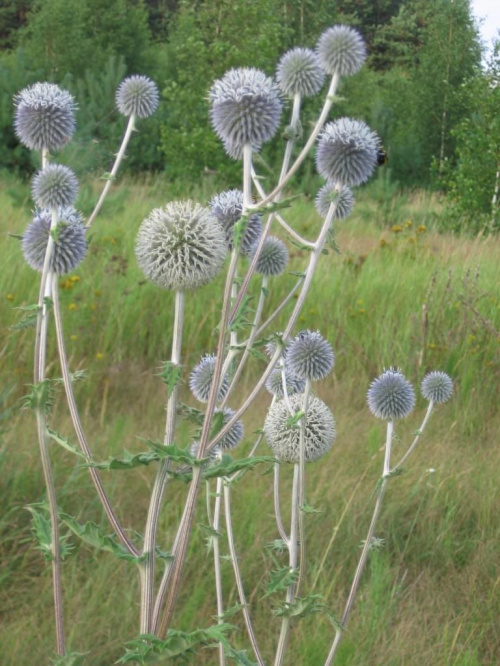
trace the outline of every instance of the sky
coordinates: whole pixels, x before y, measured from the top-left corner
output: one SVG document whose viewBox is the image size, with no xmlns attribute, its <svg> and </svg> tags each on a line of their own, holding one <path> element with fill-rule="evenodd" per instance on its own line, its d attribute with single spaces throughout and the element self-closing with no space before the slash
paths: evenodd
<svg viewBox="0 0 500 666">
<path fill-rule="evenodd" d="M 500 0 L 473 0 L 471 2 L 473 13 L 477 19 L 483 18 L 482 24 L 480 26 L 481 37 L 488 47 L 491 47 L 492 41 L 497 36 L 500 29 Z"/>
</svg>

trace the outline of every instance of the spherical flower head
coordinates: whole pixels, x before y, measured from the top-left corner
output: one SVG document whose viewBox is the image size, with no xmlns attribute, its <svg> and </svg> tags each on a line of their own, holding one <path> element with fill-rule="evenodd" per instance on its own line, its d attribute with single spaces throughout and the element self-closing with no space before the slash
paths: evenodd
<svg viewBox="0 0 500 666">
<path fill-rule="evenodd" d="M 351 186 L 360 185 L 368 180 L 376 167 L 379 142 L 378 136 L 364 122 L 347 118 L 342 118 L 326 125 L 320 136 L 316 156 L 316 162 L 318 171 L 326 180 L 337 181 L 344 185 Z"/>
<path fill-rule="evenodd" d="M 330 373 L 333 367 L 335 358 L 333 350 L 331 346 L 323 337 L 319 332 L 313 332 L 306 330 L 298 334 L 291 342 L 287 350 L 286 361 L 287 367 L 292 374 L 299 378 L 315 381 L 322 379 Z"/>
<path fill-rule="evenodd" d="M 45 83 L 37 83 L 24 89 L 14 97 L 15 111 L 14 127 L 16 134 L 22 143 L 31 150 L 40 150 L 45 149 L 51 152 L 61 149 L 71 138 L 75 130 L 75 111 L 77 107 L 72 95 L 55 84 Z"/>
<path fill-rule="evenodd" d="M 189 386 L 191 391 L 195 398 L 202 402 L 207 402 L 211 388 L 217 359 L 215 355 L 206 354 L 195 367 L 192 372 L 189 379 Z M 222 380 L 218 395 L 218 401 L 222 400 L 226 395 L 229 385 L 227 374 Z"/>
<path fill-rule="evenodd" d="M 50 266 L 52 271 L 59 275 L 63 275 L 73 271 L 84 258 L 87 247 L 83 218 L 74 208 L 62 208 L 57 211 L 58 221 L 53 234 L 54 244 Z M 25 260 L 35 270 L 42 272 L 44 264 L 47 245 L 50 233 L 52 212 L 48 209 L 36 210 L 33 219 L 23 236 L 22 244 Z"/>
<path fill-rule="evenodd" d="M 342 186 L 340 190 L 336 190 L 335 183 L 331 182 L 324 185 L 318 192 L 315 199 L 315 205 L 318 212 L 325 219 L 332 203 L 335 203 L 335 210 L 333 220 L 343 220 L 350 216 L 354 206 L 354 197 L 351 189 L 346 186 Z"/>
<path fill-rule="evenodd" d="M 222 78 L 215 81 L 209 93 L 211 108 L 211 121 L 216 134 L 222 139 L 226 147 L 230 147 L 233 153 L 246 144 L 259 147 L 265 142 L 272 138 L 278 127 L 282 108 L 282 103 L 279 97 L 278 90 L 272 79 L 268 77 L 261 71 L 254 68 L 230 69 Z"/>
<path fill-rule="evenodd" d="M 359 32 L 349 26 L 339 25 L 330 28 L 323 32 L 317 44 L 317 54 L 321 65 L 324 69 L 326 73 L 331 75 L 348 76 L 356 73 L 361 67 L 366 57 L 366 49 L 364 41 Z"/>
<path fill-rule="evenodd" d="M 220 272 L 227 253 L 227 248 L 224 229 L 208 209 L 189 201 L 177 201 L 168 203 L 163 209 L 154 209 L 140 226 L 136 242 L 136 255 L 139 265 L 148 279 L 161 288 L 183 291 L 193 289 L 206 285 Z"/>
<path fill-rule="evenodd" d="M 285 269 L 288 262 L 289 255 L 285 244 L 279 238 L 272 236 L 268 236 L 265 241 L 257 262 L 255 271 L 259 274 L 268 277 L 277 276 L 281 274 Z M 255 243 L 251 253 L 253 255 L 258 247 Z"/>
<path fill-rule="evenodd" d="M 379 418 L 389 421 L 400 419 L 406 417 L 413 410 L 415 403 L 415 393 L 413 388 L 409 381 L 399 372 L 393 369 L 389 369 L 373 381 L 367 393 L 367 400 L 368 406 L 373 415 Z"/>
<path fill-rule="evenodd" d="M 76 199 L 78 192 L 78 181 L 73 171 L 69 168 L 63 165 L 57 164 L 48 164 L 45 168 L 37 172 L 33 178 L 32 183 L 32 195 L 35 202 L 40 208 L 55 208 L 72 206 Z"/>
<path fill-rule="evenodd" d="M 448 401 L 452 395 L 453 391 L 453 383 L 448 374 L 438 371 L 434 371 L 427 374 L 424 378 L 421 384 L 421 391 L 423 396 L 429 401 L 436 403 L 443 403 Z"/>
<path fill-rule="evenodd" d="M 219 456 L 219 447 L 217 446 L 213 448 L 207 453 L 203 455 L 205 459 L 206 457 L 206 462 L 202 466 L 202 470 L 215 464 Z M 193 441 L 190 446 L 189 451 L 192 456 L 196 458 L 198 453 L 199 445 L 199 441 Z"/>
<path fill-rule="evenodd" d="M 300 463 L 300 422 L 289 426 L 290 414 L 286 400 L 279 400 L 270 408 L 264 424 L 264 431 L 269 445 L 278 460 L 293 463 Z M 331 449 L 336 433 L 334 417 L 331 411 L 323 401 L 316 397 L 312 397 L 309 401 L 306 418 L 305 433 L 305 462 L 312 462 L 319 459 Z M 291 395 L 288 401 L 294 413 L 300 412 L 303 405 L 303 394 Z"/>
<path fill-rule="evenodd" d="M 280 399 L 284 398 L 283 379 L 282 373 L 280 369 L 275 369 L 268 378 L 265 385 L 267 390 L 273 395 Z M 287 393 L 288 395 L 292 395 L 296 393 L 303 393 L 305 386 L 305 380 L 294 376 L 289 372 L 285 371 L 285 378 Z"/>
<path fill-rule="evenodd" d="M 277 67 L 276 78 L 280 90 L 286 95 L 292 97 L 296 94 L 303 96 L 311 96 L 316 94 L 323 85 L 325 74 L 316 55 L 312 50 L 298 47 L 291 50 L 283 55 Z"/>
<path fill-rule="evenodd" d="M 152 80 L 145 76 L 141 75 L 133 75 L 122 81 L 117 90 L 116 95 L 116 101 L 117 107 L 120 113 L 127 117 L 133 115 L 142 118 L 150 117 L 156 110 L 159 104 L 159 93 L 156 85 Z"/>
<path fill-rule="evenodd" d="M 230 250 L 232 250 L 234 245 L 234 226 L 241 218 L 243 207 L 243 193 L 239 190 L 234 189 L 219 193 L 213 197 L 210 203 L 210 207 L 213 214 L 217 219 L 225 230 L 227 243 Z M 251 251 L 253 246 L 259 239 L 262 233 L 261 215 L 256 213 L 251 215 L 248 219 L 241 243 L 241 250 L 243 254 L 248 255 Z"/>
<path fill-rule="evenodd" d="M 219 440 L 218 445 L 221 451 L 228 451 L 234 449 L 242 440 L 244 432 L 243 423 L 239 420 L 232 425 L 227 433 Z M 217 424 L 217 432 L 223 428 L 235 414 L 234 410 L 226 407 L 221 410 L 217 408 L 214 413 L 213 422 Z"/>
</svg>

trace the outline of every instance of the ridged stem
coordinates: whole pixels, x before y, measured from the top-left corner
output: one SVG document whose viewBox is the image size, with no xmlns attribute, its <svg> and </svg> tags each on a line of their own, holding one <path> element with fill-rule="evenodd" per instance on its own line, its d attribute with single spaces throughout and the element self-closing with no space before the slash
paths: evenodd
<svg viewBox="0 0 500 666">
<path fill-rule="evenodd" d="M 411 454 L 417 445 L 421 436 L 423 433 L 431 415 L 434 406 L 434 402 L 430 401 L 423 421 L 412 443 L 406 452 L 394 467 L 392 468 L 391 473 L 395 472 L 402 467 L 404 463 Z"/>
<path fill-rule="evenodd" d="M 305 440 L 307 416 L 311 386 L 311 380 L 306 380 L 303 396 L 302 410 L 305 414 L 300 421 L 300 457 L 299 466 L 300 470 L 299 481 L 299 541 L 300 547 L 299 570 L 299 574 L 296 587 L 296 595 L 299 595 L 305 573 L 306 563 L 305 519 L 306 517 L 305 507 L 306 503 L 306 480 L 305 476 L 306 472 L 305 461 Z"/>
<path fill-rule="evenodd" d="M 223 478 L 218 476 L 216 486 L 216 495 L 213 520 L 211 526 L 216 534 L 213 535 L 213 550 L 215 577 L 217 608 L 217 621 L 219 625 L 224 624 L 224 607 L 222 583 L 221 561 L 220 556 L 220 539 L 219 534 L 221 509 L 223 490 Z M 225 666 L 226 662 L 225 655 L 224 646 L 220 641 L 218 646 L 219 654 L 219 666 Z"/>
</svg>

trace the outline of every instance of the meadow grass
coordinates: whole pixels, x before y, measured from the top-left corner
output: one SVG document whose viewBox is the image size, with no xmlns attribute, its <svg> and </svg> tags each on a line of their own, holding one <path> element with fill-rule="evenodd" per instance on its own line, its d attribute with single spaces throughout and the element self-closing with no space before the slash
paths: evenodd
<svg viewBox="0 0 500 666">
<path fill-rule="evenodd" d="M 385 367 L 397 364 L 416 385 L 428 369 L 446 370 L 455 380 L 454 400 L 437 410 L 404 475 L 391 480 L 377 531 L 386 547 L 371 557 L 337 661 L 340 666 L 494 665 L 500 663 L 499 523 L 496 511 L 500 473 L 498 390 L 500 371 L 500 302 L 498 290 L 499 240 L 439 235 L 432 229 L 442 206 L 440 200 L 420 192 L 388 197 L 384 183 L 377 182 L 360 196 L 354 215 L 337 229 L 336 240 L 342 255 L 331 250 L 321 263 L 299 326 L 319 329 L 332 342 L 337 359 L 333 377 L 318 385 L 318 394 L 333 408 L 339 433 L 331 455 L 308 469 L 308 503 L 322 511 L 307 518 L 308 569 L 306 590 L 323 594 L 328 608 L 340 615 L 368 524 L 373 492 L 382 467 L 384 426 L 369 415 L 364 399 L 369 382 Z M 134 262 L 133 247 L 137 228 L 148 211 L 173 197 L 165 183 L 156 182 L 129 183 L 111 196 L 93 230 L 88 256 L 76 273 L 61 279 L 61 297 L 71 369 L 87 369 L 88 378 L 75 386 L 92 449 L 97 460 L 146 448 L 139 438 L 162 438 L 165 394 L 156 370 L 169 354 L 173 296 L 148 285 Z M 23 263 L 19 241 L 6 233 L 21 234 L 29 220 L 29 190 L 13 180 L 0 187 L 2 273 L 0 277 L 2 400 L 0 407 L 1 459 L 0 496 L 4 510 L 0 522 L 2 569 L 0 589 L 2 664 L 45 664 L 54 653 L 50 571 L 33 543 L 27 506 L 44 496 L 33 415 L 19 410 L 19 400 L 32 380 L 33 329 L 10 330 L 23 314 L 13 308 L 37 302 L 38 276 Z M 70 649 L 90 652 L 83 664 L 106 666 L 123 654 L 123 643 L 138 634 L 138 582 L 134 567 L 73 541 L 76 549 L 63 566 L 65 613 Z M 237 547 L 258 636 L 269 660 L 280 628 L 272 608 L 283 600 L 280 595 L 263 599 L 272 557 L 265 546 L 277 537 L 272 508 L 272 485 L 264 468 L 245 476 L 232 492 Z M 202 527 L 193 536 L 175 628 L 188 630 L 214 623 L 215 597 L 211 559 Z M 203 353 L 214 349 L 222 280 L 187 297 L 184 355 L 185 376 Z M 52 456 L 61 507 L 81 520 L 106 523 L 85 469 L 77 467 L 70 453 L 54 445 Z M 126 526 L 142 531 L 154 469 L 142 468 L 105 474 L 104 482 Z M 334 631 L 326 615 L 320 614 L 295 622 L 287 664 L 323 664 Z M 170 486 L 161 519 L 160 546 L 169 549 L 187 488 L 177 481 Z M 304 235 L 313 238 L 320 222 L 311 202 L 304 198 L 286 216 Z M 252 431 L 260 427 L 269 399 L 264 392 L 245 419 L 245 449 L 252 445 Z M 61 395 L 50 420 L 56 430 L 71 437 L 71 424 Z M 271 286 L 267 314 L 297 279 L 291 276 Z M 417 412 L 396 433 L 406 443 L 418 426 L 425 406 L 420 398 Z M 227 606 L 238 602 L 230 563 L 222 561 Z M 206 649 L 191 658 L 193 664 L 217 664 L 215 651 Z M 257 359 L 242 380 L 239 398 L 248 390 L 260 366 Z M 50 377 L 60 376 L 53 340 L 48 351 Z M 247 645 L 240 616 L 230 619 L 240 629 L 232 640 L 239 648 Z M 304 251 L 292 249 L 292 269 L 300 270 L 306 258 Z M 93 193 L 90 184 L 82 192 L 80 205 L 88 211 Z M 291 489 L 291 470 L 283 466 L 283 498 Z M 190 429 L 182 424 L 178 437 L 181 446 L 190 443 Z M 193 196 L 202 202 L 210 196 L 210 184 Z M 197 523 L 207 523 L 201 501 Z M 193 404 L 184 384 L 181 399 Z"/>
</svg>

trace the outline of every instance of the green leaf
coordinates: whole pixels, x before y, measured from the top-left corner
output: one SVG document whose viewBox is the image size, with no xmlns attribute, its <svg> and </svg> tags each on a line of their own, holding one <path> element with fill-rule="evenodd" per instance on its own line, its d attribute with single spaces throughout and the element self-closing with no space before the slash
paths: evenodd
<svg viewBox="0 0 500 666">
<path fill-rule="evenodd" d="M 91 653 L 87 652 L 83 653 L 75 652 L 70 652 L 72 653 L 67 653 L 63 656 L 58 656 L 51 660 L 53 665 L 54 666 L 79 666 L 84 663 L 84 658 Z"/>
<path fill-rule="evenodd" d="M 54 382 L 50 379 L 46 379 L 36 384 L 26 385 L 32 390 L 28 394 L 21 399 L 22 407 L 26 409 L 38 410 L 46 414 L 50 413 L 54 403 Z"/>
<path fill-rule="evenodd" d="M 217 537 L 221 537 L 222 533 L 214 529 L 210 526 L 204 524 L 198 523 L 197 526 L 199 529 L 203 531 L 210 536 Z"/>
<path fill-rule="evenodd" d="M 207 468 L 203 472 L 203 476 L 205 479 L 229 476 L 237 472 L 250 470 L 254 468 L 257 464 L 275 462 L 275 458 L 268 456 L 259 456 L 246 458 L 235 460 L 228 454 L 224 454 L 219 462 Z"/>
<path fill-rule="evenodd" d="M 73 517 L 65 513 L 60 513 L 60 518 L 69 529 L 85 543 L 93 547 L 113 554 L 120 559 L 128 561 L 139 562 L 145 559 L 146 555 L 138 557 L 132 555 L 120 544 L 116 542 L 114 535 L 104 535 L 101 531 L 101 527 L 90 521 L 83 524 L 78 523 Z"/>
<path fill-rule="evenodd" d="M 305 244 L 298 241 L 293 238 L 288 238 L 289 242 L 293 245 L 300 250 L 311 252 L 314 250 L 314 247 Z"/>
<path fill-rule="evenodd" d="M 323 511 L 321 510 L 316 509 L 307 503 L 307 502 L 302 505 L 299 506 L 299 509 L 303 512 L 307 514 L 314 514 L 323 513 Z"/>
<path fill-rule="evenodd" d="M 84 466 L 105 470 L 125 470 L 132 469 L 141 465 L 145 465 L 146 466 L 153 462 L 157 462 L 160 458 L 155 452 L 142 452 L 134 455 L 126 453 L 123 458 L 116 458 L 110 457 L 107 461 L 99 462 L 91 462 Z"/>
<path fill-rule="evenodd" d="M 217 619 L 226 619 L 235 615 L 245 608 L 245 604 L 236 604 L 228 608 L 219 616 L 214 616 L 216 620 Z"/>
<path fill-rule="evenodd" d="M 252 661 L 248 658 L 245 650 L 238 651 L 234 649 L 230 646 L 226 646 L 225 649 L 227 657 L 235 660 L 239 664 L 243 666 L 257 666 L 257 662 Z"/>
<path fill-rule="evenodd" d="M 280 539 L 275 539 L 266 545 L 266 548 L 273 551 L 277 552 L 281 554 L 283 553 L 287 550 L 287 546 L 284 540 Z"/>
<path fill-rule="evenodd" d="M 104 172 L 102 176 L 101 177 L 102 180 L 111 180 L 111 181 L 115 180 L 116 177 L 110 172 Z"/>
<path fill-rule="evenodd" d="M 32 515 L 32 532 L 34 539 L 38 542 L 37 549 L 41 551 L 45 560 L 50 561 L 53 559 L 52 550 L 52 530 L 48 504 L 45 502 L 29 505 L 26 507 Z M 60 555 L 63 560 L 70 554 L 73 548 L 67 541 L 67 536 L 61 536 L 59 540 L 59 548 Z"/>
<path fill-rule="evenodd" d="M 292 571 L 287 565 L 273 570 L 269 574 L 269 582 L 266 588 L 266 594 L 261 598 L 265 598 L 277 592 L 286 591 L 290 585 L 296 582 L 298 578 L 298 571 L 296 570 Z"/>
<path fill-rule="evenodd" d="M 249 353 L 254 357 L 257 359 L 265 362 L 268 363 L 269 361 L 268 357 L 263 353 L 257 349 L 254 346 L 249 349 Z"/>
<path fill-rule="evenodd" d="M 274 612 L 277 617 L 285 617 L 289 618 L 296 617 L 301 618 L 318 613 L 327 611 L 322 595 L 318 594 L 314 594 L 303 597 L 296 597 L 293 602 L 285 602 L 277 607 Z"/>
<path fill-rule="evenodd" d="M 299 410 L 296 414 L 290 417 L 286 422 L 286 426 L 288 427 L 292 427 L 300 421 L 305 414 L 304 410 Z"/>
<path fill-rule="evenodd" d="M 194 424 L 200 427 L 203 425 L 204 419 L 204 413 L 200 410 L 196 408 L 190 406 L 183 403 L 179 403 L 177 410 L 177 412 L 181 417 Z"/>
<path fill-rule="evenodd" d="M 342 253 L 336 241 L 335 232 L 333 227 L 331 227 L 328 233 L 327 240 L 329 247 L 336 253 L 340 255 L 342 254 Z"/>
<path fill-rule="evenodd" d="M 72 453 L 82 458 L 86 459 L 85 455 L 73 445 L 69 441 L 69 439 L 61 435 L 56 431 L 48 427 L 46 430 L 49 437 L 61 446 Z"/>
<path fill-rule="evenodd" d="M 181 366 L 171 361 L 165 361 L 160 367 L 160 371 L 155 375 L 161 377 L 163 382 L 167 388 L 167 392 L 169 396 L 172 394 L 174 389 L 180 381 L 182 373 L 182 366 Z"/>
</svg>

